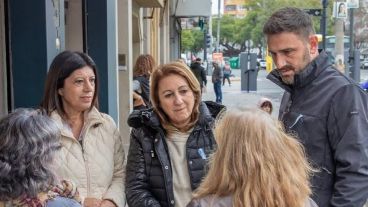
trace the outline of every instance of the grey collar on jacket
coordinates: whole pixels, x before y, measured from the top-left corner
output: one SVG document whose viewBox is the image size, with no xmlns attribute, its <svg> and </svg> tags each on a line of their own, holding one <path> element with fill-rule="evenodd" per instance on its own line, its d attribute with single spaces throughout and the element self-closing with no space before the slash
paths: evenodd
<svg viewBox="0 0 368 207">
<path fill-rule="evenodd" d="M 321 72 L 331 65 L 328 60 L 328 56 L 323 50 L 319 55 L 306 66 L 300 73 L 295 75 L 294 78 L 294 84 L 292 85 L 285 84 L 282 80 L 280 75 L 277 69 L 272 70 L 268 75 L 267 78 L 284 89 L 288 92 L 291 92 L 293 88 L 301 88 L 307 85 L 311 82 L 316 78 L 318 77 Z"/>
</svg>

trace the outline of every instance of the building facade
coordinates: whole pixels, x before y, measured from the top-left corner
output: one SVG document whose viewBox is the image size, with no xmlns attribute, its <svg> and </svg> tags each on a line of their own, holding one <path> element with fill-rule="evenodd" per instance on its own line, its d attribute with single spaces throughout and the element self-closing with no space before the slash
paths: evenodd
<svg viewBox="0 0 368 207">
<path fill-rule="evenodd" d="M 247 8 L 246 6 L 247 0 L 224 0 L 224 14 L 227 15 L 231 15 L 236 17 L 241 18 L 245 16 L 247 12 Z"/>
<path fill-rule="evenodd" d="M 100 81 L 99 96 L 100 110 L 112 116 L 120 128 L 125 144 L 129 144 L 129 134 L 130 130 L 126 123 L 127 118 L 133 108 L 132 101 L 132 71 L 135 61 L 140 54 L 151 54 L 159 65 L 180 58 L 180 22 L 175 14 L 184 6 L 181 0 L 46 0 L 25 1 L 21 0 L 0 0 L 0 117 L 8 112 L 20 107 L 38 107 L 42 97 L 44 88 L 44 83 L 49 65 L 55 56 L 62 51 L 68 50 L 85 52 L 93 58 L 97 64 Z"/>
</svg>

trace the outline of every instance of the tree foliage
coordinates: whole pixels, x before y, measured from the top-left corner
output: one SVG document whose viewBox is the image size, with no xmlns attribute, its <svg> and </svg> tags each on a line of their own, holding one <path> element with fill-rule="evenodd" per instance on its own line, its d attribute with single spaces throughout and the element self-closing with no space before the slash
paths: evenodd
<svg viewBox="0 0 368 207">
<path fill-rule="evenodd" d="M 238 18 L 226 15 L 222 16 L 220 20 L 220 43 L 224 48 L 224 55 L 229 56 L 237 55 L 241 52 L 246 50 L 246 41 L 251 40 L 254 47 L 264 48 L 265 42 L 263 32 L 263 26 L 266 21 L 273 12 L 281 8 L 289 6 L 297 7 L 303 9 L 322 9 L 321 0 L 310 0 L 306 1 L 296 0 L 249 0 L 246 5 L 248 12 L 244 18 Z M 316 33 L 320 33 L 320 21 L 321 17 L 312 17 L 314 24 Z M 214 19 L 212 27 L 213 35 L 215 38 L 217 35 L 217 23 L 218 19 Z M 328 16 L 331 16 L 332 8 L 332 4 L 330 1 L 329 5 Z M 332 24 L 329 23 L 327 33 L 332 33 Z"/>
<path fill-rule="evenodd" d="M 190 51 L 195 53 L 199 51 L 203 48 L 204 44 L 204 32 L 199 30 L 182 30 L 181 37 L 181 52 Z"/>
</svg>

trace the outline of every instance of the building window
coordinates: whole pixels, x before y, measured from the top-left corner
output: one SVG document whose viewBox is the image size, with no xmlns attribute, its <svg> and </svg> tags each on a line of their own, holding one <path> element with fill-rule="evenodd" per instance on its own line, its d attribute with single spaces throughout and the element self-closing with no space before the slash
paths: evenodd
<svg viewBox="0 0 368 207">
<path fill-rule="evenodd" d="M 226 5 L 225 7 L 225 11 L 236 11 L 236 5 Z"/>
</svg>

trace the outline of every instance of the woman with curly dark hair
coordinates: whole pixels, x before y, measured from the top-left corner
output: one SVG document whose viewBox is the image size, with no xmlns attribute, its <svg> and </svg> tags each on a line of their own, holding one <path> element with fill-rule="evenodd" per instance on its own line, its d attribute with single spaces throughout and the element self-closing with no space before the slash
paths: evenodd
<svg viewBox="0 0 368 207">
<path fill-rule="evenodd" d="M 150 81 L 149 83 L 150 76 L 154 69 L 156 65 L 156 64 L 153 57 L 152 56 L 148 54 L 143 54 L 145 55 L 140 55 L 137 59 L 135 65 L 133 69 L 133 88 L 134 92 L 141 96 L 144 102 L 145 107 L 146 106 L 151 106 L 150 95 Z"/>
<path fill-rule="evenodd" d="M 60 139 L 60 131 L 57 124 L 46 115 L 44 115 L 41 111 L 32 109 L 19 109 L 0 119 L 0 207 L 4 207 L 15 206 L 19 207 L 68 206 L 76 207 L 81 206 L 79 203 L 79 195 L 75 187 L 72 183 L 65 181 L 58 182 L 52 169 L 54 169 L 52 165 L 55 155 L 61 147 Z"/>
</svg>

